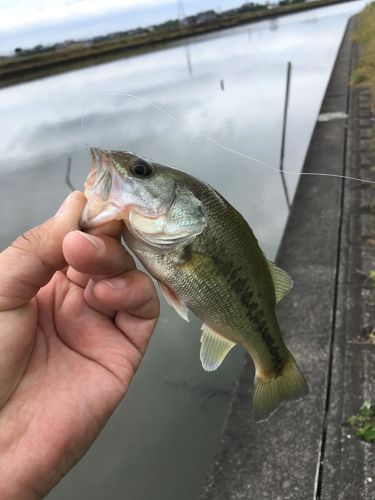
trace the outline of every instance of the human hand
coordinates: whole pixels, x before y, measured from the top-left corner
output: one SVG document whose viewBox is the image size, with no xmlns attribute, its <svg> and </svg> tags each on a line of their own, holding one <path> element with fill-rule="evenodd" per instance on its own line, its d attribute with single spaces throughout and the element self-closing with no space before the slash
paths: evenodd
<svg viewBox="0 0 375 500">
<path fill-rule="evenodd" d="M 14 244 L 0 254 L 0 499 L 5 500 L 25 500 L 43 498 L 86 452 L 124 395 L 145 351 L 158 318 L 159 304 L 154 286 L 150 278 L 135 268 L 134 260 L 119 243 L 121 223 L 112 223 L 92 231 L 93 237 L 78 231 L 80 216 L 86 201 L 82 193 L 74 192 L 66 201 L 56 216 L 17 239 Z"/>
</svg>

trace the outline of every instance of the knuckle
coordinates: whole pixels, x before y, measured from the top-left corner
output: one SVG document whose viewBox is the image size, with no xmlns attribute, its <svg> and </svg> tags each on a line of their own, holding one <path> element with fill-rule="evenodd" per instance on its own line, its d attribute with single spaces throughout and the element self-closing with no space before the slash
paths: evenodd
<svg viewBox="0 0 375 500">
<path fill-rule="evenodd" d="M 43 229 L 43 226 L 36 226 L 18 237 L 11 245 L 12 252 L 7 252 L 7 257 L 12 260 L 12 262 L 18 264 L 21 258 L 25 268 L 29 265 L 38 266 L 46 272 L 51 274 L 54 270 L 54 267 L 49 263 L 45 250 L 48 247 L 46 239 L 46 233 Z"/>
<path fill-rule="evenodd" d="M 44 234 L 40 226 L 36 226 L 26 232 L 20 236 L 13 242 L 11 246 L 15 249 L 15 251 L 21 254 L 27 254 L 43 246 Z"/>
</svg>

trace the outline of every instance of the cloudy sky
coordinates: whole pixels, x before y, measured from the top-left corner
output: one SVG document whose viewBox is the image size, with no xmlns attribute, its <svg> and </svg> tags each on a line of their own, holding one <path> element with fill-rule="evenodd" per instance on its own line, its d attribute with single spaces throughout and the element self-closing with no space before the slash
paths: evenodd
<svg viewBox="0 0 375 500">
<path fill-rule="evenodd" d="M 43 0 L 0 0 L 0 53 L 9 53 L 17 46 L 25 48 L 34 46 L 40 43 L 51 43 L 72 38 L 83 38 L 138 26 L 145 26 L 163 21 L 167 19 L 177 17 L 177 0 Z M 245 0 L 184 0 L 184 4 L 186 15 L 208 9 L 223 10 L 243 4 Z M 259 0 L 261 4 L 265 0 Z"/>
</svg>

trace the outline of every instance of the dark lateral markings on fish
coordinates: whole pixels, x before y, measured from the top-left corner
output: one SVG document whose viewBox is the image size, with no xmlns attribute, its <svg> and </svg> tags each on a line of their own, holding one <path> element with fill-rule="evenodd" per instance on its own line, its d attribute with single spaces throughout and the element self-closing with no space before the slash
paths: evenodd
<svg viewBox="0 0 375 500">
<path fill-rule="evenodd" d="M 123 220 L 123 240 L 158 283 L 167 301 L 183 319 L 188 320 L 189 310 L 202 320 L 200 359 L 205 370 L 212 371 L 219 367 L 230 350 L 238 343 L 252 356 L 256 371 L 253 410 L 256 421 L 267 419 L 283 401 L 300 399 L 308 393 L 308 387 L 304 377 L 283 340 L 274 307 L 292 288 L 293 281 L 287 273 L 266 259 L 251 228 L 239 212 L 211 186 L 182 171 L 165 166 L 127 151 L 109 151 L 91 147 L 91 167 L 85 186 L 87 201 L 81 220 L 81 227 L 86 230 L 112 220 Z"/>
</svg>

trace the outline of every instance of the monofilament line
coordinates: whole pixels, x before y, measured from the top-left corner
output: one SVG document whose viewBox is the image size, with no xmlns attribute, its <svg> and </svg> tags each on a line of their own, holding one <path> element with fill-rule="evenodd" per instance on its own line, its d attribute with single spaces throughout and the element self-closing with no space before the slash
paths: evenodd
<svg viewBox="0 0 375 500">
<path fill-rule="evenodd" d="M 280 172 L 279 168 L 273 166 L 251 156 L 236 150 L 217 141 L 198 129 L 185 123 L 156 104 L 149 100 L 140 96 L 135 95 L 123 92 L 102 92 L 92 96 L 86 103 L 84 106 L 81 117 L 81 128 L 83 137 L 84 139 L 84 116 L 87 108 L 90 103 L 102 96 L 115 96 L 113 95 L 129 97 L 149 105 L 160 112 L 164 115 L 187 129 L 192 131 L 199 136 L 222 149 L 240 157 L 245 158 L 259 165 L 278 173 Z M 361 182 L 371 184 L 375 184 L 375 181 L 336 174 L 313 172 L 297 172 L 284 170 L 285 175 L 305 175 L 312 176 L 329 177 Z"/>
</svg>

